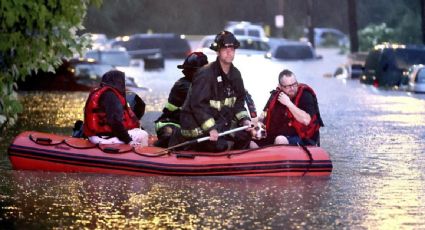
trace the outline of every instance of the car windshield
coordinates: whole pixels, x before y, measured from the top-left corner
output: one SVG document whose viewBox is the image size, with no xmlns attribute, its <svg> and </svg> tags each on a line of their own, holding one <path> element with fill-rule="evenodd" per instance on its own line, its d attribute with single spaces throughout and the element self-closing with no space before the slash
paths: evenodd
<svg viewBox="0 0 425 230">
<path fill-rule="evenodd" d="M 425 49 L 396 49 L 394 53 L 395 57 L 395 62 L 397 67 L 400 68 L 406 69 L 410 66 L 414 64 L 418 64 L 425 63 Z"/>
<path fill-rule="evenodd" d="M 301 45 L 291 45 L 289 46 L 280 46 L 276 49 L 274 57 L 277 59 L 292 60 L 296 60 L 311 59 L 315 58 L 312 50 L 309 46 Z"/>
<path fill-rule="evenodd" d="M 85 58 L 92 58 L 98 61 L 99 63 L 104 64 L 116 66 L 129 66 L 131 60 L 129 55 L 125 52 L 108 52 L 97 51 L 93 52 L 90 52 L 85 55 Z"/>
<path fill-rule="evenodd" d="M 418 73 L 415 80 L 416 83 L 421 83 L 425 84 L 425 68 L 421 68 L 418 72 Z"/>
<path fill-rule="evenodd" d="M 242 40 L 240 41 L 240 45 L 239 49 L 246 49 L 253 50 L 264 51 L 268 51 L 270 47 L 269 47 L 267 43 L 261 41 L 257 41 L 248 39 L 246 40 Z"/>
</svg>

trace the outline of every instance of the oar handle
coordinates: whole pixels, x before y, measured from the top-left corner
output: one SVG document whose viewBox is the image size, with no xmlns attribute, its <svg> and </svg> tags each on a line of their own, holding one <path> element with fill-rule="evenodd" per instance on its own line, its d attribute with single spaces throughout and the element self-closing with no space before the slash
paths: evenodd
<svg viewBox="0 0 425 230">
<path fill-rule="evenodd" d="M 244 126 L 236 128 L 229 130 L 223 132 L 218 134 L 218 136 L 222 136 L 232 133 L 244 130 L 250 127 L 251 126 L 248 125 Z M 200 138 L 199 138 L 195 140 L 198 143 L 209 140 L 210 137 L 208 136 Z"/>
<path fill-rule="evenodd" d="M 204 137 L 188 141 L 172 146 L 162 150 L 156 153 L 161 153 L 166 152 L 175 148 L 191 144 L 198 143 L 208 140 L 211 137 L 207 136 L 205 137 Z M 244 126 L 233 129 L 219 133 L 218 137 L 219 136 L 223 136 L 232 133 L 247 129 L 248 128 L 251 126 L 247 125 L 245 126 Z"/>
</svg>

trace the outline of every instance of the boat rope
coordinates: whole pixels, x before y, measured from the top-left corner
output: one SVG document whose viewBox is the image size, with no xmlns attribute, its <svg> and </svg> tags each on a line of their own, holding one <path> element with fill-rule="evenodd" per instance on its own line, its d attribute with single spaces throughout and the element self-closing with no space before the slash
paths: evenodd
<svg viewBox="0 0 425 230">
<path fill-rule="evenodd" d="M 309 172 L 313 162 L 313 158 L 311 153 L 305 145 L 299 144 L 297 145 L 300 146 L 302 148 L 309 158 L 309 165 L 307 166 L 305 171 L 302 176 L 304 176 Z"/>
</svg>

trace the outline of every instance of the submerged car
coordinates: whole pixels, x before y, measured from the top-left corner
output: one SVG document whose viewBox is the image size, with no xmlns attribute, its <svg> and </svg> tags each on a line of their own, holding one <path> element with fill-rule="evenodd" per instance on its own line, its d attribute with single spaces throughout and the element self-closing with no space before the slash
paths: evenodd
<svg viewBox="0 0 425 230">
<path fill-rule="evenodd" d="M 248 36 L 262 38 L 266 38 L 266 34 L 263 27 L 262 26 L 258 24 L 254 24 L 250 22 L 244 21 L 228 21 L 225 30 L 231 32 L 236 36 Z"/>
<path fill-rule="evenodd" d="M 144 59 L 151 56 L 160 54 L 162 58 L 171 59 L 184 59 L 191 51 L 190 44 L 186 39 L 184 35 L 179 35 L 171 33 L 159 33 L 155 34 L 136 34 L 129 36 L 125 36 L 112 43 L 111 47 L 125 47 L 126 49 L 133 58 L 140 58 Z"/>
<path fill-rule="evenodd" d="M 314 43 L 316 47 L 331 47 L 335 46 L 344 47 L 348 47 L 350 43 L 349 44 L 349 40 L 348 36 L 339 30 L 334 28 L 314 28 Z M 304 35 L 303 39 L 308 40 L 308 28 L 304 29 Z"/>
<path fill-rule="evenodd" d="M 323 57 L 317 54 L 311 44 L 307 42 L 295 41 L 283 39 L 272 39 L 271 43 L 273 47 L 266 55 L 266 57 L 271 59 L 278 60 L 290 61 L 305 60 L 313 60 L 320 59 Z"/>
<path fill-rule="evenodd" d="M 248 56 L 258 55 L 262 56 L 264 55 L 269 51 L 270 47 L 268 43 L 268 39 L 266 38 L 261 38 L 250 36 L 235 36 L 240 43 L 240 45 L 238 49 L 237 50 L 237 56 L 241 55 Z M 214 42 L 216 35 L 209 35 L 207 36 L 206 36 L 201 40 L 200 45 L 197 51 L 202 52 L 207 55 L 216 55 L 216 52 L 210 49 L 210 45 Z"/>
<path fill-rule="evenodd" d="M 415 64 L 425 64 L 425 47 L 421 45 L 405 45 L 385 44 L 377 46 L 369 52 L 365 62 L 364 72 L 360 80 L 362 83 L 371 84 L 377 87 L 399 87 L 403 82 L 403 74 L 408 71 L 409 67 Z"/>
<path fill-rule="evenodd" d="M 137 61 L 133 61 L 127 51 L 118 49 L 119 50 L 92 50 L 87 52 L 84 56 L 85 59 L 92 60 L 96 61 L 98 64 L 106 66 L 106 68 L 111 68 L 117 69 L 124 72 L 126 76 L 126 78 L 134 82 L 136 78 L 142 75 L 143 70 L 140 66 L 140 63 Z M 101 72 L 101 76 L 105 72 Z"/>
<path fill-rule="evenodd" d="M 410 67 L 407 73 L 406 80 L 405 80 L 407 84 L 407 90 L 412 92 L 419 93 L 425 93 L 425 66 L 424 64 L 420 64 L 418 65 L 414 65 Z"/>
<path fill-rule="evenodd" d="M 25 81 L 17 81 L 18 90 L 25 91 L 39 90 L 44 91 L 54 91 L 58 90 L 63 91 L 88 91 L 99 86 L 103 74 L 110 70 L 116 68 L 112 65 L 106 64 L 102 64 L 93 59 L 77 58 L 67 60 L 63 59 L 61 65 L 53 72 L 47 72 L 41 71 L 35 72 L 25 78 Z M 138 86 L 135 82 L 133 78 L 126 78 L 125 83 L 127 87 L 144 91 L 150 91 L 149 88 Z"/>
</svg>

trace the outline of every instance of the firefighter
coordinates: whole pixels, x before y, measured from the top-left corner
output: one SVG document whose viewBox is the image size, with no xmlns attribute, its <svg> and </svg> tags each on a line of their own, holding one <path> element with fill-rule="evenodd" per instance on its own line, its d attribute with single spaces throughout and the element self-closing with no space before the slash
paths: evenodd
<svg viewBox="0 0 425 230">
<path fill-rule="evenodd" d="M 155 146 L 164 147 L 165 148 L 177 143 L 179 139 L 180 127 L 180 111 L 185 99 L 192 81 L 193 76 L 198 69 L 208 63 L 207 56 L 201 52 L 191 52 L 185 59 L 183 64 L 176 67 L 182 69 L 183 77 L 176 81 L 171 90 L 169 95 L 168 100 L 162 111 L 162 115 L 155 121 L 155 130 L 157 134 L 158 139 L 155 143 Z"/>
<path fill-rule="evenodd" d="M 183 137 L 187 140 L 205 136 L 209 136 L 209 141 L 199 143 L 190 147 L 198 151 L 219 152 L 231 149 L 243 149 L 248 148 L 251 138 L 252 128 L 248 128 L 244 131 L 237 132 L 230 136 L 219 137 L 219 133 L 230 129 L 239 126 L 251 125 L 250 117 L 244 106 L 244 102 L 246 93 L 240 71 L 232 64 L 235 54 L 235 50 L 240 46 L 239 42 L 231 32 L 223 31 L 215 36 L 215 39 L 209 48 L 217 52 L 217 60 L 206 65 L 198 70 L 195 75 L 190 89 L 180 115 L 181 131 Z"/>
</svg>

